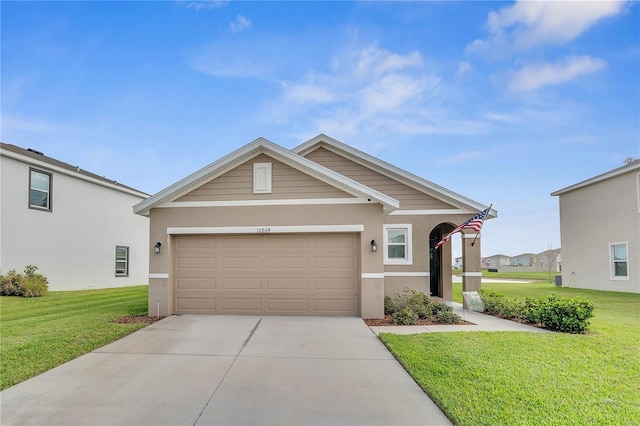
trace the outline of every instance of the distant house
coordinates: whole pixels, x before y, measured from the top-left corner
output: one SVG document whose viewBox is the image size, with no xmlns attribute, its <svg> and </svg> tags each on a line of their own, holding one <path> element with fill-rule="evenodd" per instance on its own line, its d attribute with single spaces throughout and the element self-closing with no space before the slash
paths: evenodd
<svg viewBox="0 0 640 426">
<path fill-rule="evenodd" d="M 500 254 L 495 255 L 482 258 L 482 267 L 485 269 L 498 269 L 504 266 L 510 265 L 511 258 L 508 256 Z"/>
<path fill-rule="evenodd" d="M 148 284 L 149 235 L 148 218 L 133 214 L 133 206 L 147 198 L 147 194 L 46 156 L 37 151 L 2 143 L 0 147 L 1 206 L 0 211 L 0 270 L 3 274 L 12 269 L 21 270 L 27 265 L 34 264 L 48 277 L 50 290 L 72 290 Z"/>
<path fill-rule="evenodd" d="M 539 267 L 541 271 L 561 272 L 561 249 L 551 249 L 534 255 L 533 266 Z"/>
<path fill-rule="evenodd" d="M 559 196 L 560 220 L 562 251 L 562 274 L 563 286 L 603 290 L 640 293 L 640 160 L 635 160 L 621 167 L 552 193 L 551 196 Z"/>
<path fill-rule="evenodd" d="M 454 259 L 454 263 L 453 267 L 457 269 L 462 269 L 463 265 L 463 257 L 457 257 Z"/>
<path fill-rule="evenodd" d="M 524 253 L 519 255 L 511 257 L 508 263 L 512 266 L 527 267 L 534 266 L 534 260 L 535 254 L 531 253 Z"/>
</svg>

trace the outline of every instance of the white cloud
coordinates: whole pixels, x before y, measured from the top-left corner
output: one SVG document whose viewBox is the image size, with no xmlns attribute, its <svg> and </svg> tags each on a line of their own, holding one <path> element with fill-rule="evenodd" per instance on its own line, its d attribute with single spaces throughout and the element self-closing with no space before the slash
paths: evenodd
<svg viewBox="0 0 640 426">
<path fill-rule="evenodd" d="M 355 74 L 361 77 L 374 76 L 379 76 L 390 72 L 394 72 L 402 70 L 406 68 L 420 68 L 424 65 L 420 52 L 414 51 L 409 54 L 404 56 L 390 52 L 384 49 L 380 49 L 375 47 L 370 47 L 362 50 L 357 54 L 357 63 L 355 67 Z"/>
<path fill-rule="evenodd" d="M 285 92 L 284 93 L 284 98 L 288 101 L 303 104 L 320 104 L 329 103 L 337 99 L 337 95 L 326 88 L 313 84 L 297 84 L 291 85 L 287 84 L 283 84 Z"/>
<path fill-rule="evenodd" d="M 251 27 L 252 23 L 249 19 L 242 15 L 237 15 L 235 21 L 231 23 L 230 24 L 230 28 L 232 32 L 238 32 Z"/>
<path fill-rule="evenodd" d="M 597 72 L 606 67 L 606 63 L 600 59 L 587 56 L 571 56 L 558 63 L 548 63 L 526 66 L 513 75 L 509 82 L 508 89 L 513 92 L 518 92 L 531 91 L 547 85 L 559 84 L 568 82 L 580 76 Z"/>
<path fill-rule="evenodd" d="M 224 7 L 228 4 L 228 1 L 213 0 L 197 1 L 189 1 L 179 0 L 175 2 L 177 4 L 197 11 L 202 10 L 211 10 Z"/>
<path fill-rule="evenodd" d="M 459 77 L 464 75 L 472 71 L 473 67 L 472 66 L 469 62 L 464 61 L 459 64 L 456 74 Z"/>
<path fill-rule="evenodd" d="M 506 49 L 514 48 L 518 50 L 525 50 L 544 45 L 561 45 L 570 42 L 604 19 L 619 14 L 625 9 L 626 1 L 622 0 L 592 1 L 527 1 L 519 0 L 514 4 L 489 13 L 486 25 L 490 34 L 488 38 L 483 40 L 479 39 L 473 41 L 468 47 L 468 51 L 478 53 L 488 52 L 497 53 Z"/>
</svg>

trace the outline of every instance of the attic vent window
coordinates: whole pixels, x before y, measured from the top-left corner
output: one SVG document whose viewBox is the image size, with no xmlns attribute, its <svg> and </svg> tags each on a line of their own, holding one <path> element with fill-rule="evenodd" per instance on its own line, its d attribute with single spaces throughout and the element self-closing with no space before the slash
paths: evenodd
<svg viewBox="0 0 640 426">
<path fill-rule="evenodd" d="M 272 193 L 272 163 L 253 163 L 253 194 L 268 193 Z"/>
</svg>

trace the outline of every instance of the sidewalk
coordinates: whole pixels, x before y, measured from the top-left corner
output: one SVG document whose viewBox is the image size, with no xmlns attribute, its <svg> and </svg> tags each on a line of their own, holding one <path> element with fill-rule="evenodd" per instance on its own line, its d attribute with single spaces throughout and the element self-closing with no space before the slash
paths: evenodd
<svg viewBox="0 0 640 426">
<path fill-rule="evenodd" d="M 418 325 L 412 326 L 371 326 L 370 328 L 377 336 L 381 333 L 404 334 L 433 333 L 431 332 L 466 332 L 489 331 L 518 331 L 544 333 L 551 333 L 551 331 L 495 317 L 466 309 L 463 310 L 463 305 L 455 302 L 445 302 L 449 305 L 453 307 L 453 311 L 466 321 L 473 323 L 475 325 L 428 325 L 422 326 Z"/>
</svg>

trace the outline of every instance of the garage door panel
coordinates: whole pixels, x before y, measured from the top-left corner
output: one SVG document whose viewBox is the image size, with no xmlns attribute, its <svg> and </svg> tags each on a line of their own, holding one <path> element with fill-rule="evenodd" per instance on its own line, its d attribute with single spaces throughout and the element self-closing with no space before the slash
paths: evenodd
<svg viewBox="0 0 640 426">
<path fill-rule="evenodd" d="M 338 315 L 345 312 L 352 312 L 356 307 L 356 300 L 352 299 L 318 299 L 320 298 L 314 300 L 314 310 L 319 313 L 333 314 Z"/>
<path fill-rule="evenodd" d="M 314 265 L 316 269 L 322 269 L 343 270 L 352 271 L 355 266 L 355 259 L 352 257 L 343 257 L 325 256 L 320 257 L 316 257 L 314 260 Z"/>
<path fill-rule="evenodd" d="M 314 288 L 321 291 L 323 290 L 342 291 L 353 292 L 357 290 L 357 283 L 355 279 L 349 278 L 319 278 L 314 280 Z"/>
<path fill-rule="evenodd" d="M 305 278 L 267 278 L 267 291 L 272 290 L 279 291 L 303 291 L 305 292 L 309 290 L 309 279 Z"/>
<path fill-rule="evenodd" d="M 260 314 L 262 310 L 261 307 L 261 298 L 254 298 L 245 297 L 241 298 L 221 298 L 221 313 L 230 313 L 253 314 Z"/>
<path fill-rule="evenodd" d="M 185 297 L 177 299 L 176 308 L 183 311 L 193 311 L 191 313 L 195 313 L 208 312 L 214 309 L 215 305 L 215 298 L 199 297 Z"/>
<path fill-rule="evenodd" d="M 309 247 L 309 241 L 306 239 L 300 238 L 296 236 L 285 236 L 271 235 L 266 241 L 266 247 L 269 249 L 277 249 L 290 250 L 293 248 L 300 249 Z"/>
<path fill-rule="evenodd" d="M 267 260 L 267 267 L 272 270 L 278 269 L 281 270 L 308 270 L 309 264 L 307 256 L 295 256 L 269 256 Z"/>
<path fill-rule="evenodd" d="M 267 300 L 267 304 L 266 308 L 267 312 L 278 315 L 289 314 L 294 313 L 303 314 L 309 312 L 309 303 L 307 298 L 297 299 L 275 299 L 271 298 Z"/>
<path fill-rule="evenodd" d="M 261 278 L 257 277 L 247 278 L 249 277 L 229 278 L 223 277 L 222 280 L 221 290 L 229 290 L 233 291 L 240 290 L 261 290 Z"/>
<path fill-rule="evenodd" d="M 174 297 L 177 314 L 238 314 L 261 315 L 358 315 L 360 307 L 359 252 L 359 238 L 357 234 L 280 235 L 262 234 L 246 236 L 218 235 L 196 236 L 177 236 L 174 247 Z"/>
<path fill-rule="evenodd" d="M 221 247 L 225 249 L 260 249 L 262 242 L 259 236 L 234 236 L 232 237 L 220 237 L 221 241 Z"/>
<path fill-rule="evenodd" d="M 261 268 L 261 257 L 257 256 L 247 256 L 243 257 L 237 256 L 239 257 L 224 257 L 222 260 L 222 267 L 225 269 L 236 269 L 245 270 L 249 269 L 258 270 Z"/>
<path fill-rule="evenodd" d="M 215 269 L 216 265 L 216 259 L 211 257 L 178 257 L 176 263 L 176 269 Z"/>
<path fill-rule="evenodd" d="M 191 289 L 208 289 L 215 290 L 215 278 L 194 278 L 182 277 L 177 279 L 176 280 L 176 285 L 178 289 L 190 290 Z"/>
</svg>

